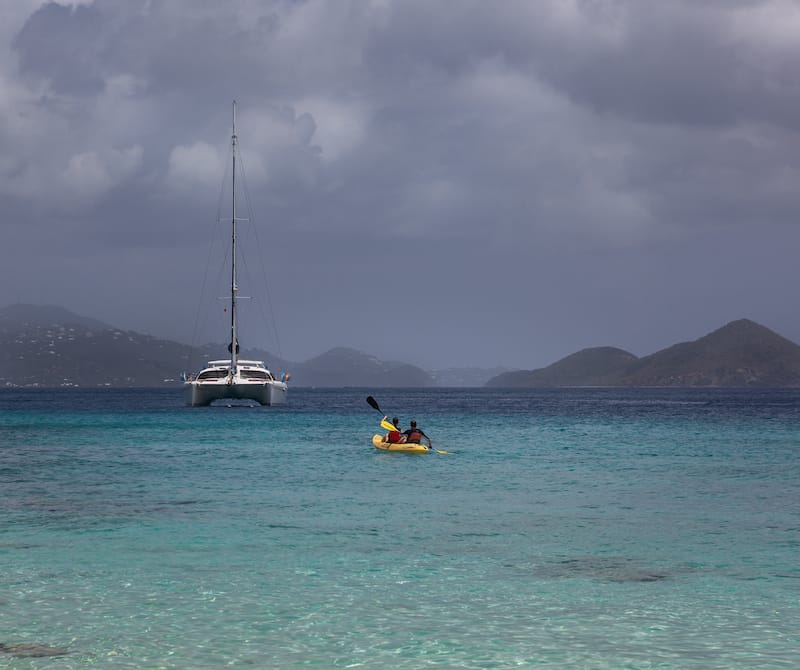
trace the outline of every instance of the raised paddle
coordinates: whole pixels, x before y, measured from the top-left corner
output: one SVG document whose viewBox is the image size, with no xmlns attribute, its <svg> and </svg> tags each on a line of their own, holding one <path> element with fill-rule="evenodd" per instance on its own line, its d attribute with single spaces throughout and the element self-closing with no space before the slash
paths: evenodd
<svg viewBox="0 0 800 670">
<path fill-rule="evenodd" d="M 379 412 L 383 414 L 383 413 L 374 397 L 370 395 L 371 396 L 367 396 L 366 400 L 368 404 Z"/>
<path fill-rule="evenodd" d="M 394 431 L 398 429 L 395 426 L 386 420 L 387 416 L 384 414 L 384 419 L 380 422 L 381 427 L 388 431 Z M 376 400 L 372 396 L 368 396 L 367 399 L 368 404 L 378 411 L 383 414 Z"/>
<path fill-rule="evenodd" d="M 370 395 L 366 399 L 367 403 L 376 410 L 385 416 L 386 416 L 381 409 L 374 397 Z M 380 425 L 384 428 L 388 430 L 395 430 L 395 427 L 388 428 L 389 423 L 382 420 Z M 435 449 L 429 446 L 429 448 L 439 454 L 450 454 L 451 452 Z"/>
</svg>

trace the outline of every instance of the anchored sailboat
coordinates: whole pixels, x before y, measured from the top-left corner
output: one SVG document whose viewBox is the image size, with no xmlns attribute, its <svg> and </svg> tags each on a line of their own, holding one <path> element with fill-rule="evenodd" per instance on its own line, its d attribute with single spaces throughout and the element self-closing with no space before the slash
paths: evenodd
<svg viewBox="0 0 800 670">
<path fill-rule="evenodd" d="M 236 161 L 238 146 L 236 131 L 236 104 L 234 100 L 233 105 L 233 127 L 231 140 L 232 170 L 231 262 L 230 301 L 230 341 L 228 347 L 230 357 L 226 359 L 209 361 L 206 367 L 195 376 L 186 378 L 185 385 L 187 403 L 192 406 L 206 406 L 217 400 L 228 399 L 250 400 L 265 405 L 285 404 L 288 388 L 287 382 L 288 376 L 279 379 L 267 368 L 263 361 L 239 359 L 237 308 L 238 285 L 237 280 L 237 224 L 236 193 Z"/>
</svg>

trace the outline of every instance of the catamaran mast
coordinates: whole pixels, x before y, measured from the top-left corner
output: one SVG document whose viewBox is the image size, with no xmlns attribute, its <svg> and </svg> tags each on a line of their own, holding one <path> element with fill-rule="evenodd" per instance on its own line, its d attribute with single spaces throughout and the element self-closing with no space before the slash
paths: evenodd
<svg viewBox="0 0 800 670">
<path fill-rule="evenodd" d="M 233 100 L 233 117 L 231 142 L 232 146 L 232 233 L 231 274 L 231 341 L 229 347 L 231 353 L 230 368 L 231 375 L 236 375 L 238 362 L 238 339 L 237 328 L 236 295 L 238 290 L 236 272 L 236 235 L 237 229 L 236 206 L 236 151 L 237 147 L 236 124 L 236 101 Z"/>
</svg>

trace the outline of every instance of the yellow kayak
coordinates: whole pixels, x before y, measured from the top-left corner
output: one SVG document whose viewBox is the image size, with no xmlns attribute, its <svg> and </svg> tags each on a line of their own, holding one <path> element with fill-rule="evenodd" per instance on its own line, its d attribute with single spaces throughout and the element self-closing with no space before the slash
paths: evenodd
<svg viewBox="0 0 800 670">
<path fill-rule="evenodd" d="M 415 443 L 391 443 L 384 440 L 385 436 L 375 434 L 372 439 L 372 443 L 377 449 L 386 451 L 408 453 L 427 453 L 433 450 L 426 445 Z"/>
</svg>

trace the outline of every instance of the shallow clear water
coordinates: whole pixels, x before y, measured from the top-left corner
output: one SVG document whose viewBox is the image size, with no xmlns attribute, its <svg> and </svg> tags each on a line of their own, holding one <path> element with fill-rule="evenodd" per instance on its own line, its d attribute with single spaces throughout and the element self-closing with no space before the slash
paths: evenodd
<svg viewBox="0 0 800 670">
<path fill-rule="evenodd" d="M 735 669 L 800 668 L 800 391 L 698 390 L 294 390 L 284 408 L 185 408 L 179 390 L 69 390 L 9 389 L 0 392 L 0 668 L 331 668 L 450 668 Z M 364 402 L 370 392 L 405 424 L 414 417 L 448 456 L 378 453 L 369 443 L 381 417 Z"/>
</svg>

